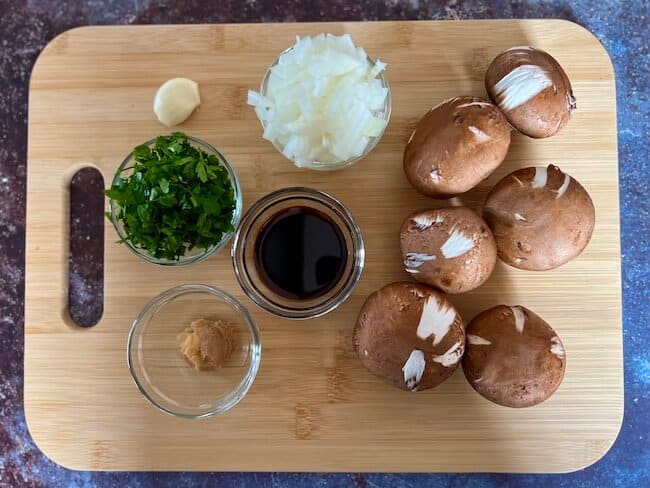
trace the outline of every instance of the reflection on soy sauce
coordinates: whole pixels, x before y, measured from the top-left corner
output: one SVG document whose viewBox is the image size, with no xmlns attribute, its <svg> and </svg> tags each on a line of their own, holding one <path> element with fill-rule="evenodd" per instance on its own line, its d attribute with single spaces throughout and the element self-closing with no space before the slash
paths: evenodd
<svg viewBox="0 0 650 488">
<path fill-rule="evenodd" d="M 347 263 L 347 247 L 341 229 L 330 217 L 315 209 L 304 206 L 294 206 L 280 211 L 270 218 L 262 227 L 258 234 L 255 245 L 256 266 L 262 279 L 269 288 L 279 295 L 291 299 L 305 300 L 322 296 L 332 289 L 342 277 Z"/>
</svg>

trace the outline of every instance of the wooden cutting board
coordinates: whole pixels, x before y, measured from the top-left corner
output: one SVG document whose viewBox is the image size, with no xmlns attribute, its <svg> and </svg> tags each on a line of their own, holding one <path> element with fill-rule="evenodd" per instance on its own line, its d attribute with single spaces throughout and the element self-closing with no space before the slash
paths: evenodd
<svg viewBox="0 0 650 488">
<path fill-rule="evenodd" d="M 623 412 L 621 301 L 615 85 L 612 65 L 602 45 L 582 27 L 561 20 L 500 21 L 95 27 L 75 29 L 56 38 L 45 48 L 34 68 L 30 85 L 26 265 L 25 409 L 29 428 L 38 446 L 55 461 L 73 469 L 110 470 L 447 471 L 561 472 L 575 470 L 598 460 L 617 437 Z M 568 71 L 580 107 L 566 128 L 554 138 L 537 141 L 515 134 L 507 161 L 480 187 L 455 201 L 478 208 L 494 182 L 516 168 L 553 162 L 579 180 L 592 195 L 598 217 L 592 241 L 582 256 L 557 270 L 539 273 L 516 270 L 499 263 L 491 279 L 476 291 L 452 298 L 468 321 L 479 311 L 500 303 L 525 305 L 544 317 L 558 332 L 567 348 L 568 364 L 564 382 L 552 398 L 537 407 L 519 410 L 495 406 L 473 392 L 460 371 L 438 388 L 414 394 L 392 388 L 362 369 L 351 348 L 351 331 L 364 297 L 388 281 L 408 279 L 401 266 L 397 236 L 401 221 L 412 209 L 445 204 L 422 197 L 409 186 L 402 172 L 401 156 L 407 138 L 421 114 L 448 97 L 465 94 L 484 96 L 483 76 L 488 63 L 501 49 L 528 43 L 551 52 Z M 182 269 L 165 269 L 143 262 L 115 241 L 114 229 L 106 222 L 105 309 L 102 322 L 88 330 L 65 323 L 67 255 L 66 219 L 67 183 L 74 169 L 87 165 L 97 166 L 108 183 L 120 161 L 136 145 L 166 131 L 152 115 L 152 97 L 162 82 L 179 75 L 199 82 L 204 104 L 181 129 L 219 147 L 232 162 L 243 184 L 245 208 L 266 193 L 285 186 L 304 185 L 325 190 L 345 202 L 360 223 L 367 245 L 366 269 L 354 294 L 341 308 L 323 318 L 301 322 L 281 320 L 260 311 L 243 294 L 235 280 L 227 250 L 198 265 Z M 393 98 L 393 116 L 382 142 L 366 159 L 343 171 L 328 174 L 297 169 L 264 140 L 253 110 L 245 104 L 247 88 L 257 88 L 269 63 L 299 35 L 348 32 L 371 55 L 387 62 Z M 248 396 L 230 413 L 204 421 L 181 420 L 162 414 L 144 400 L 130 379 L 125 357 L 126 336 L 133 319 L 149 298 L 172 286 L 191 281 L 219 286 L 244 301 L 261 328 L 263 346 L 261 370 Z"/>
</svg>

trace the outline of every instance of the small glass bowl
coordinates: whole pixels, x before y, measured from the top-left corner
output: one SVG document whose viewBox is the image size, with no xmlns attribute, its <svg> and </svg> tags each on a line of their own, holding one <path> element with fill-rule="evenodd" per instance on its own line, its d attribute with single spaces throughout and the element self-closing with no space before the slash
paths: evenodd
<svg viewBox="0 0 650 488">
<path fill-rule="evenodd" d="M 361 231 L 348 209 L 336 199 L 326 193 L 310 188 L 295 187 L 283 189 L 273 192 L 260 199 L 248 210 L 234 236 L 231 251 L 236 278 L 244 291 L 250 299 L 263 309 L 275 315 L 290 319 L 306 319 L 321 316 L 335 309 L 350 296 L 359 280 L 363 270 L 365 258 L 365 249 Z M 255 252 L 256 240 L 263 225 L 279 212 L 290 207 L 309 207 L 321 212 L 330 218 L 340 229 L 346 244 L 347 254 L 346 266 L 339 280 L 331 289 L 321 296 L 303 300 L 288 298 L 277 293 L 266 284 L 257 269 Z"/>
<path fill-rule="evenodd" d="M 307 168 L 322 171 L 331 171 L 341 169 L 349 166 L 362 159 L 370 153 L 377 145 L 381 139 L 388 125 L 391 116 L 392 106 L 390 86 L 383 70 L 377 76 L 381 83 L 382 87 L 387 89 L 387 94 L 382 112 L 375 115 L 380 115 L 385 122 L 382 132 L 378 136 L 369 138 L 369 142 L 361 155 L 345 160 L 332 163 L 323 163 L 315 162 L 308 164 L 301 165 L 302 168 Z M 293 49 L 293 45 L 281 53 L 267 70 L 261 83 L 260 90 L 261 95 L 266 97 L 272 68 L 279 64 L 280 57 Z M 283 152 L 284 146 L 276 139 L 270 142 L 282 155 L 286 157 Z M 368 56 L 368 63 L 374 67 L 376 60 Z M 260 121 L 264 131 L 266 129 L 266 125 L 264 121 Z M 294 163 L 293 159 L 287 158 Z"/>
<path fill-rule="evenodd" d="M 176 266 L 190 264 L 204 260 L 226 245 L 234 231 L 224 233 L 219 242 L 207 248 L 194 248 L 176 260 L 156 258 L 145 250 L 137 247 L 128 240 L 123 241 L 125 245 L 135 254 L 146 261 L 155 264 L 166 266 Z M 187 136 L 192 145 L 208 154 L 216 156 L 228 173 L 229 179 L 234 191 L 235 205 L 232 218 L 232 224 L 235 230 L 240 220 L 243 206 L 242 192 L 238 177 L 229 162 L 221 152 L 206 142 L 197 138 Z M 111 220 L 120 238 L 123 239 L 127 236 L 122 222 L 118 217 L 120 206 L 113 200 L 109 198 L 109 203 Z M 121 171 L 135 161 L 132 151 L 121 164 L 115 174 L 112 184 L 116 182 L 118 177 L 129 176 L 129 171 Z M 151 147 L 155 146 L 156 138 L 145 142 L 147 146 Z"/>
<path fill-rule="evenodd" d="M 187 284 L 172 288 L 153 298 L 143 309 L 133 323 L 127 339 L 127 361 L 133 380 L 146 399 L 163 412 L 179 417 L 196 419 L 222 414 L 233 407 L 244 398 L 251 386 L 259 369 L 261 354 L 261 344 L 258 329 L 251 316 L 241 303 L 226 292 L 206 285 L 196 284 Z M 203 318 L 223 321 L 233 329 L 233 351 L 221 368 L 213 371 L 197 371 L 182 354 L 176 336 L 190 326 L 191 322 Z"/>
</svg>

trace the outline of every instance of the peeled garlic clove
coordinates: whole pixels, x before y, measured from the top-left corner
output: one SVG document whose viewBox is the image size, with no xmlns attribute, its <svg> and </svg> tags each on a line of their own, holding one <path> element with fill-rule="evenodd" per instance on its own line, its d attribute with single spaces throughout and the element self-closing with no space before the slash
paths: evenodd
<svg viewBox="0 0 650 488">
<path fill-rule="evenodd" d="M 155 96 L 153 107 L 154 112 L 161 123 L 167 126 L 173 126 L 178 125 L 185 121 L 200 104 L 200 98 L 198 85 L 195 81 L 185 78 L 173 78 L 163 83 L 158 90 Z"/>
</svg>

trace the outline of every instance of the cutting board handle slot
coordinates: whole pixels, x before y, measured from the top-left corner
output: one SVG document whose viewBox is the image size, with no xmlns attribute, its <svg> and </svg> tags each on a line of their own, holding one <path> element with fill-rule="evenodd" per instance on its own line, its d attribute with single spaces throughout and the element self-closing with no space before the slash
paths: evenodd
<svg viewBox="0 0 650 488">
<path fill-rule="evenodd" d="M 76 171 L 69 180 L 68 193 L 69 216 L 68 231 L 68 278 L 67 317 L 75 325 L 81 327 L 91 327 L 97 324 L 103 315 L 104 303 L 104 231 L 105 227 L 104 216 L 104 178 L 97 168 L 86 166 Z"/>
</svg>

